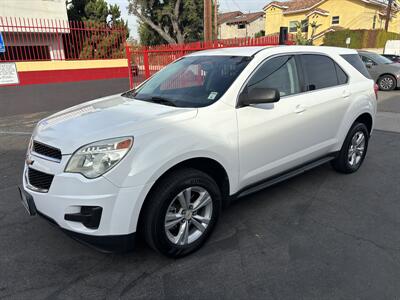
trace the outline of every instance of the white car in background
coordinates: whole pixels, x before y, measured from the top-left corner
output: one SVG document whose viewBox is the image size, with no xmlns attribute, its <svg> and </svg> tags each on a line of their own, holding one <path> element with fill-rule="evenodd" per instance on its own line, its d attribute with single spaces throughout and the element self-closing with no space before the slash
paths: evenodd
<svg viewBox="0 0 400 300">
<path fill-rule="evenodd" d="M 233 198 L 247 195 L 329 161 L 341 173 L 352 173 L 359 169 L 366 155 L 369 138 L 373 128 L 377 105 L 376 84 L 366 77 L 367 71 L 355 50 L 321 47 L 288 46 L 284 47 L 252 47 L 219 49 L 193 53 L 170 64 L 136 89 L 123 94 L 99 99 L 62 111 L 39 122 L 33 133 L 27 155 L 21 191 L 22 200 L 31 215 L 38 214 L 48 219 L 76 238 L 104 250 L 132 249 L 135 235 L 140 232 L 151 247 L 164 254 L 173 257 L 184 256 L 198 249 L 209 237 L 221 213 L 221 208 Z"/>
</svg>

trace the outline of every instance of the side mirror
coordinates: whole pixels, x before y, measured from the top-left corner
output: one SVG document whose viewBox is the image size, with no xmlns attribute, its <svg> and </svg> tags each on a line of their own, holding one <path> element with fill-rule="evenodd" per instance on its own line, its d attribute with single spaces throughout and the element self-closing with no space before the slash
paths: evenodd
<svg viewBox="0 0 400 300">
<path fill-rule="evenodd" d="M 242 93 L 239 98 L 239 105 L 240 107 L 247 106 L 253 104 L 274 103 L 279 101 L 280 99 L 280 94 L 278 90 L 277 89 L 267 88 L 255 88 L 250 90 L 252 91 L 248 92 L 247 91 L 247 87 Z"/>
</svg>

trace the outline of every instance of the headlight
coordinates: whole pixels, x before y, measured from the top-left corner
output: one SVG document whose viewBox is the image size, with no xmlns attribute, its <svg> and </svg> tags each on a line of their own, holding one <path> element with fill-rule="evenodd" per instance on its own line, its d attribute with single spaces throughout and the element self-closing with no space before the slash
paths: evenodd
<svg viewBox="0 0 400 300">
<path fill-rule="evenodd" d="M 82 147 L 75 152 L 70 159 L 65 170 L 68 173 L 79 173 L 90 179 L 96 178 L 104 174 L 121 161 L 133 145 L 133 137 L 124 137 L 122 138 L 118 138 L 99 141 Z"/>
</svg>

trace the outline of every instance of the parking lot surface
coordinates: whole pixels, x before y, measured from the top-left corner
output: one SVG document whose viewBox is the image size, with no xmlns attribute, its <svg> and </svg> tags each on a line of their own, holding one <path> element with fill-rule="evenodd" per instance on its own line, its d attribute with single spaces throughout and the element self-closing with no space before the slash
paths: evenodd
<svg viewBox="0 0 400 300">
<path fill-rule="evenodd" d="M 327 164 L 276 186 L 239 200 L 225 210 L 213 235 L 201 250 L 190 256 L 179 260 L 168 259 L 152 251 L 139 239 L 135 252 L 124 254 L 103 254 L 78 243 L 39 217 L 29 217 L 20 203 L 16 186 L 20 183 L 26 148 L 31 130 L 38 119 L 48 115 L 49 111 L 27 113 L 0 117 L 0 298 L 9 299 L 117 299 L 368 299 L 398 299 L 400 294 L 400 131 L 385 116 L 390 113 L 396 122 L 400 115 L 400 92 L 380 93 L 380 118 L 372 138 L 366 161 L 358 173 L 350 175 L 342 175 L 334 172 Z"/>
</svg>

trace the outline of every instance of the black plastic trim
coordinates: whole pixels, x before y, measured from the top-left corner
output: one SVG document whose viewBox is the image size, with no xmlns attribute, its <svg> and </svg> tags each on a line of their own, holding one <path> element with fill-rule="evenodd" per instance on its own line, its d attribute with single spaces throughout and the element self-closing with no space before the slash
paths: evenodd
<svg viewBox="0 0 400 300">
<path fill-rule="evenodd" d="M 44 219 L 54 225 L 55 225 L 70 237 L 81 243 L 94 249 L 101 252 L 108 253 L 122 253 L 130 251 L 134 249 L 136 234 L 135 232 L 130 234 L 122 235 L 114 235 L 100 236 L 88 235 L 75 232 L 65 229 L 59 226 L 57 222 L 53 219 L 37 210 L 37 214 Z"/>
<path fill-rule="evenodd" d="M 66 214 L 64 215 L 64 219 L 68 221 L 77 222 L 81 223 L 86 227 L 92 229 L 98 229 L 99 227 L 100 222 L 103 208 L 98 206 L 83 206 L 82 205 L 80 213 Z"/>
<path fill-rule="evenodd" d="M 332 160 L 337 156 L 338 152 L 335 152 L 328 155 L 315 160 L 309 162 L 300 166 L 271 177 L 246 187 L 241 190 L 235 194 L 231 196 L 233 200 L 234 199 L 246 196 L 257 192 L 264 189 L 301 174 L 314 168 L 324 164 Z"/>
</svg>

